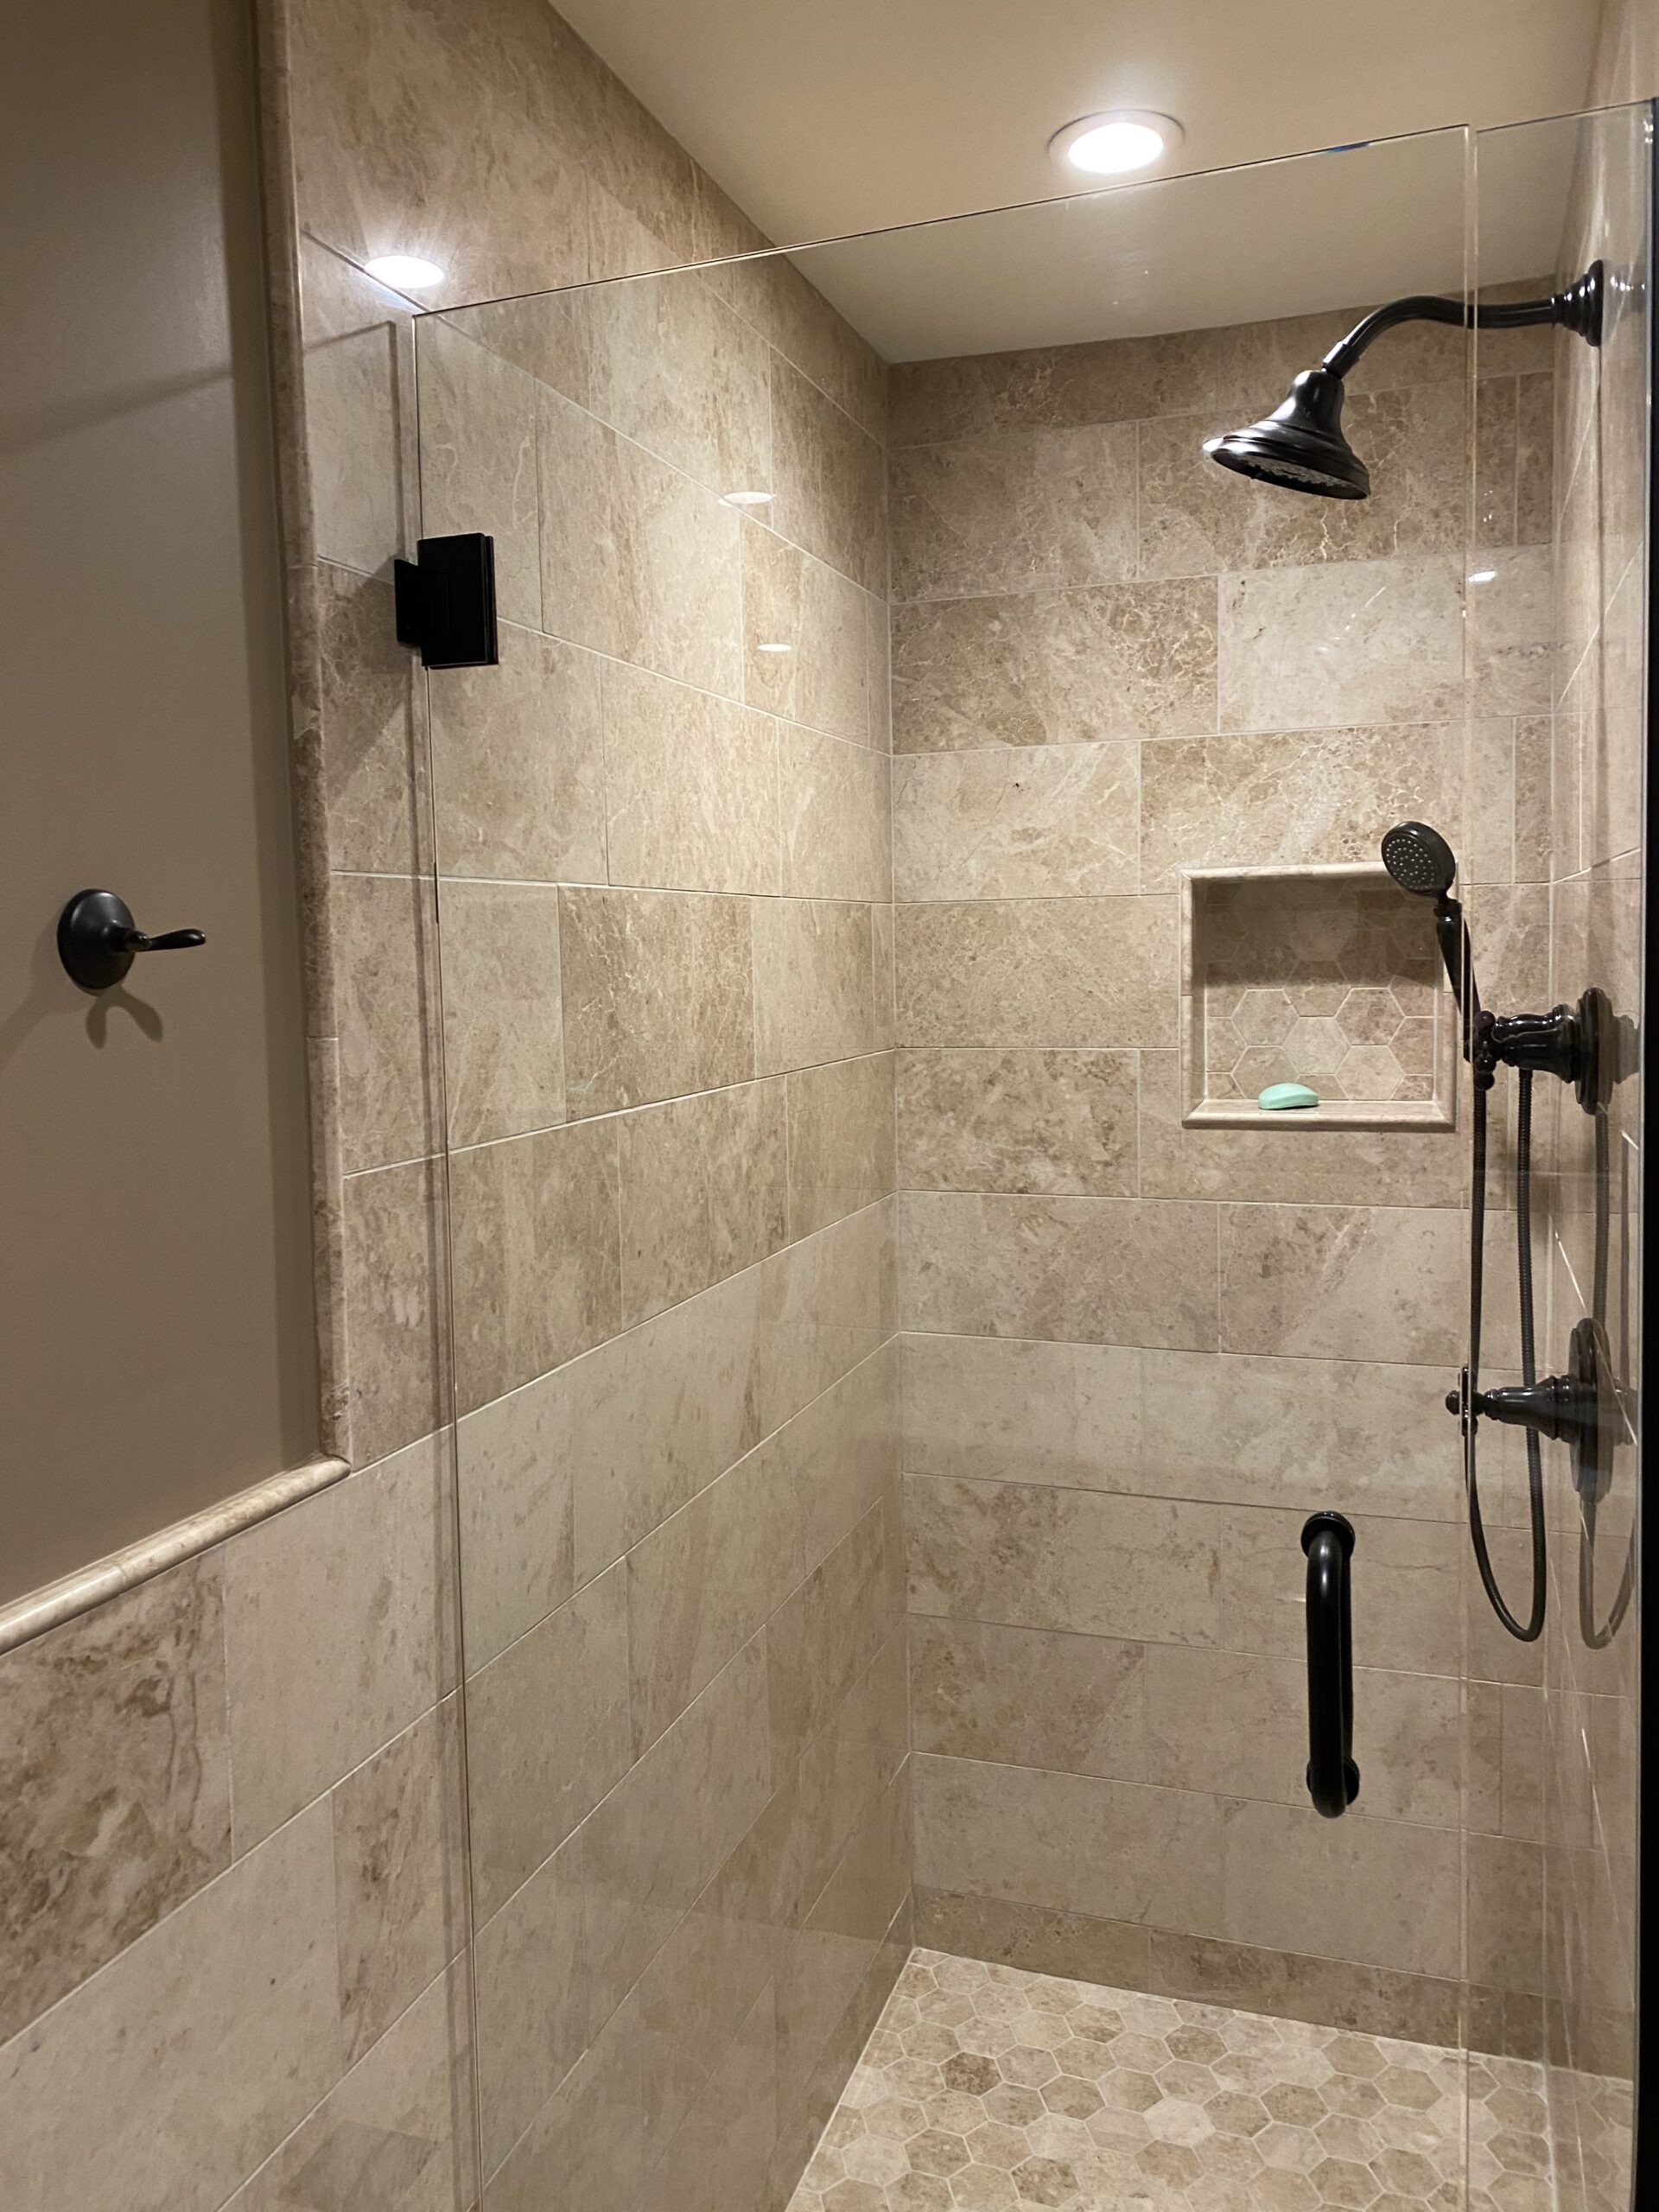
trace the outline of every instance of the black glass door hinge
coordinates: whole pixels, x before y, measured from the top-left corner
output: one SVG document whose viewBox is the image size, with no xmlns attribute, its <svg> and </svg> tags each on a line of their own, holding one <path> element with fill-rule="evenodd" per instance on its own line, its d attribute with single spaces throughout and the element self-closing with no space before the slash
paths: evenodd
<svg viewBox="0 0 1659 2212">
<path fill-rule="evenodd" d="M 394 561 L 396 634 L 400 642 L 419 651 L 424 668 L 442 669 L 498 664 L 499 654 L 493 537 L 485 533 L 462 533 L 419 540 L 415 562 Z"/>
</svg>

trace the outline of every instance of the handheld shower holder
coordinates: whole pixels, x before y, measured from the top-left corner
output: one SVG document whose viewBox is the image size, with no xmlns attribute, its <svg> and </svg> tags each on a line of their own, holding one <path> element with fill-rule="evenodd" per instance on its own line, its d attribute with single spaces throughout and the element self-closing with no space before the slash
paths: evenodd
<svg viewBox="0 0 1659 2212">
<path fill-rule="evenodd" d="M 1491 1088 L 1498 1065 L 1557 1077 L 1573 1088 L 1580 1107 L 1592 1115 L 1604 1102 L 1611 1071 L 1605 1049 L 1609 1011 L 1605 995 L 1592 987 L 1582 993 L 1575 1006 L 1560 1003 L 1545 1014 L 1497 1015 L 1481 1008 L 1475 1015 L 1470 1057 L 1475 1081 L 1484 1088 Z"/>
</svg>

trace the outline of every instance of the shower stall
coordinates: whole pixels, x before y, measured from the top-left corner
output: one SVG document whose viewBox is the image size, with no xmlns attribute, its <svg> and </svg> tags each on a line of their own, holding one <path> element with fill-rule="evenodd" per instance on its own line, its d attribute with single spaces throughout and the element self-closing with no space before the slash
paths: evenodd
<svg viewBox="0 0 1659 2212">
<path fill-rule="evenodd" d="M 420 315 L 414 346 L 420 560 L 404 588 L 428 661 L 420 902 L 434 957 L 461 1640 L 477 2194 L 488 2212 L 925 2212 L 1022 2207 L 1623 2209 L 1632 2202 L 1639 1772 L 1641 1276 L 1653 124 L 1645 105 L 1475 134 L 1452 130 Z M 1586 1083 L 1475 1063 L 1469 975 L 1500 1017 L 1599 999 L 1604 1032 Z M 1440 303 L 1300 382 L 1292 429 L 1327 453 L 1237 474 L 1238 437 L 1370 311 L 1412 295 Z M 1454 853 L 1468 962 L 1379 853 L 1399 823 L 1431 824 Z M 1478 1441 L 1484 1553 L 1522 1636 L 1490 1605 L 1471 1545 L 1464 1452 Z M 1600 325 L 1516 307 L 1566 295 L 1599 264 Z M 1537 1411 L 1559 1374 L 1592 1440 Z M 1478 1375 L 1470 1345 L 1471 1226 L 1484 1287 Z M 1484 1208 L 1471 1208 L 1476 1094 L 1487 1136 Z M 421 627 L 435 591 L 470 638 Z M 1346 1702 L 1355 1775 L 1328 1764 Z"/>
</svg>

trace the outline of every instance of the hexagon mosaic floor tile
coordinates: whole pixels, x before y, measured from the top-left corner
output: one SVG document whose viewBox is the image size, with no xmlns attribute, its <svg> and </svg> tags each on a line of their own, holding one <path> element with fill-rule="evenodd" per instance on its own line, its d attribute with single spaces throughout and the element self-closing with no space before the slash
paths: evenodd
<svg viewBox="0 0 1659 2212">
<path fill-rule="evenodd" d="M 906 1968 L 794 2197 L 789 2212 L 1465 2212 L 1465 2063 L 1445 2050 L 1066 1980 L 918 1950 Z M 1475 2057 L 1468 2062 L 1469 2212 L 1551 2212 L 1541 2069 L 1523 2062 Z"/>
</svg>

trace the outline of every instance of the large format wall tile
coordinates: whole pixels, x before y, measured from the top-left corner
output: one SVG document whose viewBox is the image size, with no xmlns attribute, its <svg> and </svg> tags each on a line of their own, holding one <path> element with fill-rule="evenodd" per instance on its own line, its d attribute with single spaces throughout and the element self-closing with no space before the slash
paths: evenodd
<svg viewBox="0 0 1659 2212">
<path fill-rule="evenodd" d="M 361 1465 L 429 1433 L 445 1416 L 447 1392 L 446 1325 L 442 1287 L 445 1226 L 432 1162 L 419 1160 L 349 1177 L 344 1181 L 341 1276 L 344 1291 L 350 1457 Z"/>
<path fill-rule="evenodd" d="M 359 1473 L 235 1539 L 224 1552 L 226 1635 L 236 1848 L 243 1853 L 430 1707 L 454 1683 L 456 1662 L 448 1440 L 434 1438 Z M 365 1619 L 377 1624 L 371 1638 L 362 1633 Z"/>
<path fill-rule="evenodd" d="M 1175 889 L 1183 868 L 1282 866 L 1376 860 L 1382 832 L 1402 818 L 1454 822 L 1461 795 L 1464 732 L 1460 727 L 1394 728 L 1199 738 L 1143 746 L 1141 753 L 1141 884 L 1145 890 Z"/>
<path fill-rule="evenodd" d="M 609 1120 L 569 1126 L 457 1152 L 450 1162 L 457 1397 L 463 1413 L 483 1405 L 617 1332 L 621 1317 L 617 1126 Z"/>
<path fill-rule="evenodd" d="M 869 591 L 884 592 L 887 582 L 887 536 L 881 449 L 864 430 L 816 385 L 774 355 L 772 369 L 772 438 L 775 499 L 768 517 L 781 534 Z"/>
<path fill-rule="evenodd" d="M 893 608 L 893 677 L 895 751 L 920 752 L 996 744 L 1067 744 L 1108 739 L 1196 735 L 1216 724 L 1217 597 L 1213 582 L 1122 582 L 1096 587 L 904 604 Z"/>
<path fill-rule="evenodd" d="M 916 1616 L 910 1624 L 910 1661 L 914 1749 L 918 1752 L 1132 1780 L 1147 1779 L 1147 1649 L 1137 1643 L 963 1619 Z"/>
<path fill-rule="evenodd" d="M 918 1886 L 1065 1909 L 1100 1918 L 1222 1933 L 1224 1808 L 1215 1798 L 1101 1778 L 918 1756 L 912 1760 L 915 1789 L 916 1878 Z"/>
<path fill-rule="evenodd" d="M 432 995 L 435 925 L 431 887 L 425 881 L 392 877 L 336 875 L 331 890 L 335 935 L 334 957 L 340 1052 L 340 1111 L 342 1164 L 346 1173 L 425 1157 L 435 1148 L 435 1077 L 430 1062 L 427 1028 Z"/>
<path fill-rule="evenodd" d="M 1221 1516 L 1211 1505 L 1002 1483 L 968 1482 L 912 1476 L 906 1482 L 906 1545 L 912 1608 L 917 1612 L 1111 1637 L 1198 1643 L 1218 1642 L 1221 1624 L 1217 1588 Z"/>
<path fill-rule="evenodd" d="M 1134 892 L 1139 879 L 1139 747 L 1127 743 L 916 754 L 896 761 L 893 799 L 893 890 L 906 900 L 1079 897 Z"/>
<path fill-rule="evenodd" d="M 789 1231 L 787 1136 L 784 1085 L 775 1079 L 683 1098 L 625 1116 L 617 1124 L 620 1159 L 624 1321 L 631 1324 L 766 1257 L 785 1243 Z"/>
<path fill-rule="evenodd" d="M 544 388 L 537 401 L 541 494 L 541 582 L 543 626 L 556 635 L 731 698 L 739 696 L 741 669 L 740 513 L 709 491 Z"/>
<path fill-rule="evenodd" d="M 431 706 L 434 804 L 439 868 L 444 874 L 549 881 L 605 880 L 605 805 L 600 661 L 572 646 L 502 623 L 499 633 L 500 663 L 483 670 L 433 671 L 428 678 Z"/>
<path fill-rule="evenodd" d="M 559 893 L 554 886 L 453 880 L 440 886 L 443 986 L 444 1079 L 451 1144 L 463 1147 L 549 1128 L 565 1120 L 561 997 Z"/>
<path fill-rule="evenodd" d="M 503 619 L 532 627 L 540 625 L 543 606 L 537 536 L 537 386 L 524 371 L 435 317 L 420 322 L 417 348 L 421 419 L 422 529 L 427 536 L 482 531 L 493 537 L 497 602 Z"/>
<path fill-rule="evenodd" d="M 590 1116 L 746 1080 L 775 1064 L 756 1065 L 749 904 L 743 900 L 655 892 L 567 890 L 562 895 L 561 942 L 568 1105 L 572 1116 Z M 766 901 L 758 910 L 766 915 L 780 902 Z"/>
<path fill-rule="evenodd" d="M 959 1190 L 1126 1197 L 1137 1194 L 1137 1056 L 1133 1053 L 905 1051 L 897 1056 L 898 1150 L 901 1185 L 907 1190 Z"/>
<path fill-rule="evenodd" d="M 1459 563 L 1447 556 L 1425 556 L 1379 562 L 1338 563 L 1223 576 L 1220 598 L 1219 711 L 1223 731 L 1289 730 L 1395 721 L 1447 723 L 1461 706 L 1464 645 Z"/>
<path fill-rule="evenodd" d="M 770 1073 L 870 1053 L 886 1046 L 879 1029 L 872 912 L 868 905 L 773 899 L 753 906 L 756 1071 Z"/>
<path fill-rule="evenodd" d="M 417 670 L 396 637 L 390 585 L 321 563 L 315 569 L 310 614 L 316 637 L 328 846 L 331 859 L 340 869 L 408 876 L 421 868 L 426 843 L 427 766 Z"/>
<path fill-rule="evenodd" d="M 1462 1339 L 1461 1287 L 1466 1237 L 1465 1223 L 1457 1212 L 1401 1207 L 1226 1205 L 1221 1214 L 1222 1341 L 1230 1351 L 1455 1365 Z"/>
<path fill-rule="evenodd" d="M 588 382 L 586 404 L 609 425 L 722 494 L 768 489 L 771 479 L 771 435 L 768 414 L 768 350 L 763 340 L 723 302 L 702 275 L 681 273 L 595 288 L 584 300 Z"/>
<path fill-rule="evenodd" d="M 289 1824 L 119 1955 L 100 1974 L 0 2052 L 0 2197 L 35 2212 L 82 2212 L 91 2205 L 120 2205 L 125 2212 L 212 2212 L 334 2085 L 341 2071 L 329 1810 L 320 1803 Z"/>
<path fill-rule="evenodd" d="M 787 1077 L 788 1118 L 787 1135 L 790 1235 L 798 1238 L 888 1195 L 895 1187 L 893 1055 L 884 1052 L 798 1070 Z"/>
<path fill-rule="evenodd" d="M 773 892 L 779 888 L 778 728 L 770 719 L 747 708 L 620 664 L 608 664 L 603 674 L 608 874 L 612 883 L 718 892 Z"/>
<path fill-rule="evenodd" d="M 1174 1202 L 929 1192 L 907 1194 L 900 1199 L 900 1309 L 905 1327 L 944 1333 L 1116 1342 L 1198 1351 L 1217 1350 L 1216 1211 L 1207 1205 Z"/>
<path fill-rule="evenodd" d="M 1232 1941 L 1282 1951 L 1303 1951 L 1414 1973 L 1453 1978 L 1459 1973 L 1459 1840 L 1455 1831 L 1363 1820 L 1325 1822 L 1309 1808 L 1230 1802 L 1222 1808 L 1222 1933 Z"/>
<path fill-rule="evenodd" d="M 911 1472 L 1292 1508 L 1307 1496 L 1350 1513 L 1454 1521 L 1461 1515 L 1461 1461 L 1436 1379 L 1418 1368 L 1299 1359 L 1128 1349 L 1122 1346 L 911 1335 L 903 1348 L 905 1464 Z"/>
<path fill-rule="evenodd" d="M 890 770 L 887 758 L 864 745 L 785 725 L 779 730 L 780 812 L 783 847 L 783 891 L 795 898 L 888 901 L 893 894 Z"/>
<path fill-rule="evenodd" d="M 792 721 L 881 749 L 885 741 L 873 724 L 870 677 L 870 609 L 879 606 L 885 625 L 885 607 L 842 574 L 750 518 L 742 531 L 742 582 L 744 633 L 744 696 L 750 703 Z"/>
<path fill-rule="evenodd" d="M 0 1908 L 0 2041 L 16 2033 L 226 1866 L 231 1853 L 231 1781 L 226 1709 L 221 1554 L 207 1554 L 0 1658 L 0 1689 L 8 1717 L 0 1756 L 0 1861 L 9 1870 Z"/>
<path fill-rule="evenodd" d="M 946 598 L 1052 586 L 1102 584 L 1135 575 L 1135 435 L 1128 426 L 1011 431 L 957 443 L 894 450 L 888 463 L 893 596 L 899 601 Z"/>
<path fill-rule="evenodd" d="M 899 907 L 896 912 L 899 1043 L 905 1046 L 1117 1049 L 1175 1045 L 1178 923 L 1174 899 L 1113 898 L 980 902 Z"/>
</svg>

